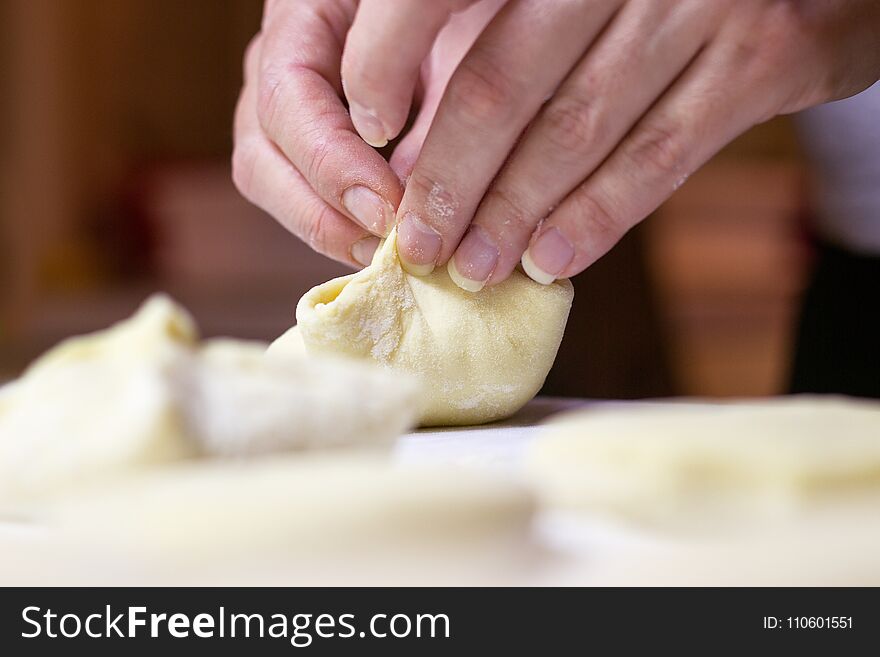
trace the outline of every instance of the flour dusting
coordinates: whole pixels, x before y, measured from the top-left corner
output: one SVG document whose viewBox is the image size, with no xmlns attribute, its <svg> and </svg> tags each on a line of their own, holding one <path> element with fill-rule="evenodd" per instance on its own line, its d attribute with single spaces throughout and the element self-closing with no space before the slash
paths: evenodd
<svg viewBox="0 0 880 657">
<path fill-rule="evenodd" d="M 451 195 L 445 192 L 442 186 L 434 182 L 426 200 L 426 208 L 433 217 L 444 219 L 450 219 L 454 214 L 456 209 L 456 205 Z"/>
</svg>

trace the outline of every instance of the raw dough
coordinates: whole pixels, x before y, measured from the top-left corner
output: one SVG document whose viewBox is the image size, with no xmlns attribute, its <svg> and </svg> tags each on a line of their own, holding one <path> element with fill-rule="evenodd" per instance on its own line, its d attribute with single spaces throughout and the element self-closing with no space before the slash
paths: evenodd
<svg viewBox="0 0 880 657">
<path fill-rule="evenodd" d="M 573 296 L 572 284 L 565 279 L 544 287 L 516 270 L 506 282 L 475 293 L 466 292 L 454 284 L 443 267 L 424 278 L 407 275 L 400 266 L 396 249 L 395 231 L 377 251 L 371 265 L 359 273 L 335 279 L 310 290 L 296 305 L 297 325 L 273 344 L 269 354 L 337 355 L 372 360 L 397 370 L 417 374 L 425 384 L 420 417 L 422 425 L 466 425 L 492 421 L 512 415 L 538 392 L 554 360 L 564 330 Z"/>
<path fill-rule="evenodd" d="M 808 396 L 722 404 L 671 403 L 578 411 L 551 422 L 526 456 L 528 469 L 546 501 L 557 507 L 588 509 L 661 524 L 693 527 L 724 524 L 732 519 L 770 518 L 859 494 L 880 492 L 880 403 Z"/>
<path fill-rule="evenodd" d="M 115 484 L 109 491 L 103 486 L 63 501 L 54 509 L 55 518 L 63 527 L 87 541 L 126 556 L 136 555 L 198 561 L 241 554 L 253 559 L 268 553 L 321 557 L 342 555 L 355 560 L 383 554 L 390 550 L 414 557 L 419 549 L 440 552 L 450 545 L 513 537 L 525 540 L 533 508 L 532 495 L 521 485 L 501 478 L 450 467 L 397 467 L 388 458 L 336 453 L 293 456 L 277 456 L 246 461 L 218 461 L 176 465 Z"/>
<path fill-rule="evenodd" d="M 154 297 L 132 318 L 102 332 L 66 340 L 32 364 L 20 379 L 3 388 L 0 406 L 0 507 L 15 499 L 41 496 L 127 467 L 142 466 L 188 457 L 198 450 L 185 434 L 171 384 L 175 362 L 197 341 L 196 330 L 188 314 L 165 297 Z"/>
<path fill-rule="evenodd" d="M 267 357 L 265 343 L 219 339 L 207 341 L 198 352 L 194 362 L 180 370 L 182 408 L 189 432 L 208 453 L 218 455 L 236 455 L 337 447 L 378 446 L 388 447 L 399 436 L 415 424 L 419 386 L 411 377 L 397 376 L 372 364 L 332 358 L 308 359 L 301 358 Z"/>
<path fill-rule="evenodd" d="M 97 478 L 124 475 L 132 470 L 204 454 L 241 454 L 332 446 L 387 445 L 415 422 L 416 383 L 366 363 L 327 359 L 266 358 L 266 344 L 217 339 L 200 345 L 194 323 L 186 311 L 166 297 L 156 295 L 131 318 L 101 332 L 64 341 L 35 362 L 20 379 L 0 389 L 0 511 L 17 507 L 16 502 L 50 495 Z"/>
</svg>

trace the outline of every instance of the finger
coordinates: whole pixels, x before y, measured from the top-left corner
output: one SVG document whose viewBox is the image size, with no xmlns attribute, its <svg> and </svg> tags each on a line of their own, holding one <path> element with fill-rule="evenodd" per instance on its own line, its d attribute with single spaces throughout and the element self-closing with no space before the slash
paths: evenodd
<svg viewBox="0 0 880 657">
<path fill-rule="evenodd" d="M 399 181 L 385 160 L 357 135 L 339 95 L 339 70 L 342 40 L 345 33 L 345 17 L 322 14 L 323 6 L 312 3 L 293 2 L 274 5 L 277 13 L 267 23 L 259 65 L 258 117 L 264 131 L 308 182 L 312 189 L 331 207 L 352 219 L 376 235 L 386 235 L 393 224 L 394 213 L 402 194 Z"/>
<path fill-rule="evenodd" d="M 431 49 L 436 37 L 449 18 L 452 10 L 476 0 L 437 0 L 427 3 L 422 0 L 361 0 L 353 23 L 346 39 L 342 62 L 342 80 L 353 124 L 363 139 L 372 146 L 381 147 L 400 133 L 406 121 L 421 66 Z"/>
<path fill-rule="evenodd" d="M 392 169 L 405 184 L 411 174 L 433 120 L 442 97 L 443 91 L 454 69 L 454 63 L 451 68 L 448 61 L 455 57 L 454 53 L 443 52 L 448 56 L 442 61 L 437 61 L 438 53 L 432 53 L 429 59 L 425 64 L 426 72 L 426 84 L 417 115 L 407 132 L 396 145 L 389 162 Z M 461 53 L 458 59 L 465 54 Z"/>
<path fill-rule="evenodd" d="M 603 27 L 618 0 L 603 0 L 592 2 L 554 3 L 552 12 L 542 0 L 517 0 L 506 5 L 479 37 L 450 80 L 408 183 L 398 215 L 401 219 L 398 232 L 400 260 L 413 274 L 422 274 L 447 261 L 456 247 L 480 200 L 524 128 L 582 54 L 585 46 Z"/>
<path fill-rule="evenodd" d="M 437 37 L 430 54 L 423 63 L 421 73 L 424 90 L 418 113 L 412 125 L 396 146 L 389 163 L 400 179 L 405 182 L 410 176 L 447 84 L 459 63 L 472 46 L 475 40 L 503 5 L 505 0 L 483 0 L 464 12 L 453 15 Z"/>
<path fill-rule="evenodd" d="M 377 238 L 323 202 L 294 167 L 263 134 L 256 114 L 257 92 L 252 74 L 244 87 L 236 108 L 234 124 L 235 148 L 233 154 L 233 179 L 240 192 L 250 201 L 273 216 L 283 225 L 317 251 L 332 258 L 359 268 L 368 265 L 379 242 Z M 249 48 L 248 59 L 253 59 L 260 44 L 255 40 Z"/>
<path fill-rule="evenodd" d="M 604 254 L 635 224 L 652 212 L 682 184 L 688 176 L 727 143 L 753 125 L 774 115 L 779 86 L 767 76 L 743 73 L 756 65 L 753 61 L 742 61 L 743 49 L 720 46 L 706 49 L 595 173 L 565 199 L 536 230 L 522 259 L 523 268 L 532 279 L 544 284 L 579 273 Z"/>
<path fill-rule="evenodd" d="M 431 124 L 439 99 L 433 102 L 427 97 L 422 104 L 416 117 L 409 129 L 396 145 L 389 161 L 391 167 L 405 187 L 414 167 Z"/>
<path fill-rule="evenodd" d="M 517 265 L 536 226 L 562 199 L 592 173 L 662 93 L 669 87 L 703 46 L 714 29 L 715 15 L 708 3 L 682 3 L 668 0 L 625 5 L 531 125 L 482 201 L 470 228 L 449 264 L 465 278 L 468 290 L 505 281 Z M 499 255 L 492 271 L 487 269 L 481 255 L 494 249 Z"/>
</svg>

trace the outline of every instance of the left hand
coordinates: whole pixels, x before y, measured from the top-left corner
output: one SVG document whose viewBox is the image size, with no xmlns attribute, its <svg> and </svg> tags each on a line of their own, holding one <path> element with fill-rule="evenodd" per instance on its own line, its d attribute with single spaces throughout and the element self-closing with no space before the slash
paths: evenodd
<svg viewBox="0 0 880 657">
<path fill-rule="evenodd" d="M 451 77 L 421 148 L 398 211 L 399 252 L 405 268 L 418 275 L 449 262 L 450 272 L 461 287 L 473 291 L 505 280 L 521 260 L 527 273 L 542 284 L 580 272 L 611 248 L 629 228 L 655 210 L 688 176 L 728 142 L 758 122 L 858 92 L 880 78 L 880 2 L 874 0 L 509 0 L 480 36 Z M 343 78 L 351 104 L 377 109 L 377 120 L 398 130 L 408 106 L 413 77 L 437 32 L 421 28 L 427 3 L 362 0 L 345 48 L 348 61 L 370 61 L 372 70 L 398 71 L 398 77 L 383 77 L 383 86 L 366 84 L 357 70 L 343 68 Z M 367 7 L 382 2 L 384 10 L 371 15 Z M 382 26 L 372 24 L 381 13 Z"/>
</svg>

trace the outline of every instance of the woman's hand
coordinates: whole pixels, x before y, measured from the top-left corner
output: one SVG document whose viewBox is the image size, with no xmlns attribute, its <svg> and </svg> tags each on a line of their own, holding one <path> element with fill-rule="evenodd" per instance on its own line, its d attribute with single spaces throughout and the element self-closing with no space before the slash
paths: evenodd
<svg viewBox="0 0 880 657">
<path fill-rule="evenodd" d="M 390 164 L 357 134 L 344 102 L 341 73 L 344 46 L 357 9 L 355 0 L 267 0 L 261 29 L 245 55 L 244 85 L 238 102 L 234 128 L 233 180 L 240 192 L 319 252 L 354 266 L 368 265 L 380 239 L 391 230 L 402 194 L 401 179 L 411 170 L 445 86 L 453 70 L 500 4 L 499 0 L 486 0 L 473 10 L 450 18 L 449 10 L 437 22 L 448 25 L 441 36 L 427 45 L 430 55 L 420 54 L 413 86 L 420 80 L 419 112 L 409 133 L 398 145 Z M 354 105 L 351 112 L 365 138 L 373 145 L 383 145 L 387 138 L 376 134 L 363 119 L 363 111 Z M 371 75 L 369 62 L 346 56 L 346 63 L 363 77 Z M 412 92 L 403 105 L 398 133 L 413 99 Z M 383 54 L 385 59 L 393 58 L 393 48 Z M 471 2 L 456 2 L 463 8 Z"/>
<path fill-rule="evenodd" d="M 631 227 L 659 206 L 689 175 L 729 141 L 758 122 L 861 91 L 880 77 L 880 1 L 868 0 L 509 0 L 476 40 L 449 80 L 423 142 L 406 154 L 417 159 L 399 207 L 399 252 L 406 269 L 420 275 L 446 263 L 459 286 L 472 291 L 505 280 L 521 260 L 528 275 L 543 284 L 579 273 L 607 251 Z M 467 0 L 361 0 L 345 49 L 342 76 L 356 128 L 370 143 L 379 144 L 395 137 L 403 127 L 423 63 L 451 10 L 462 10 Z M 325 144 L 324 155 L 378 172 L 370 181 L 396 205 L 385 170 L 354 144 L 339 111 L 333 129 L 346 131 L 345 150 L 333 152 L 329 135 L 315 135 L 321 125 L 314 120 L 308 133 Z M 328 202 L 342 212 L 338 195 L 352 180 L 329 186 Z M 296 147 L 288 155 L 301 171 L 314 172 L 314 166 L 295 161 Z M 306 175 L 325 192 L 329 185 Z M 331 77 L 330 63 L 325 61 L 324 75 Z"/>
<path fill-rule="evenodd" d="M 356 134 L 341 98 L 340 66 L 344 39 L 354 17 L 355 4 L 349 1 L 293 2 L 267 0 L 261 32 L 252 40 L 245 57 L 244 86 L 237 106 L 234 129 L 233 180 L 244 196 L 265 210 L 319 252 L 351 265 L 367 265 L 382 236 L 391 228 L 402 193 L 400 182 L 385 160 Z"/>
</svg>

